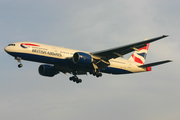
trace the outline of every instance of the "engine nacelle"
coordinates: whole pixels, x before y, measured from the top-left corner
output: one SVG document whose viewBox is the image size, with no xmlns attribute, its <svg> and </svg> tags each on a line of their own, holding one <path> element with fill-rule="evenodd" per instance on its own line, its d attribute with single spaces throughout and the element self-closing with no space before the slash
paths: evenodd
<svg viewBox="0 0 180 120">
<path fill-rule="evenodd" d="M 78 52 L 74 53 L 73 57 L 73 61 L 75 64 L 79 64 L 88 65 L 93 62 L 93 60 L 92 56 L 86 53 L 81 52 Z"/>
<path fill-rule="evenodd" d="M 50 77 L 52 77 L 58 73 L 58 71 L 55 71 L 57 70 L 53 67 L 55 66 L 47 65 L 43 64 L 45 65 L 41 65 L 39 66 L 39 70 L 38 70 L 40 75 Z"/>
</svg>

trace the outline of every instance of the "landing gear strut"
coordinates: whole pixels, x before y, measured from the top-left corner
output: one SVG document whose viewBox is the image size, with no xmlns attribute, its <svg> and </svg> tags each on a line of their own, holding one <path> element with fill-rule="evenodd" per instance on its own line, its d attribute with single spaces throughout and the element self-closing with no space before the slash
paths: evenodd
<svg viewBox="0 0 180 120">
<path fill-rule="evenodd" d="M 16 59 L 20 64 L 17 66 L 20 68 L 23 66 L 21 62 L 21 58 L 17 57 L 15 57 L 15 61 Z"/>
<path fill-rule="evenodd" d="M 91 72 L 93 73 L 89 73 L 94 75 L 92 76 L 101 77 L 102 76 L 102 72 L 101 74 L 100 71 L 98 67 L 95 63 L 92 63 L 92 65 L 94 69 L 95 70 Z"/>
<path fill-rule="evenodd" d="M 69 80 L 77 83 L 77 84 L 82 82 L 83 81 L 76 76 L 73 76 L 69 78 Z"/>
</svg>

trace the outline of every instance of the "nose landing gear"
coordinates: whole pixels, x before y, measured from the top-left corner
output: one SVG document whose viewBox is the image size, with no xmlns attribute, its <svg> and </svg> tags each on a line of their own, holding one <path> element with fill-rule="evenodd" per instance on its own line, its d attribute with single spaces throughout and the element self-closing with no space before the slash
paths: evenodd
<svg viewBox="0 0 180 120">
<path fill-rule="evenodd" d="M 21 62 L 21 58 L 17 57 L 15 57 L 15 61 L 16 59 L 20 64 L 17 66 L 20 68 L 23 66 Z"/>
</svg>

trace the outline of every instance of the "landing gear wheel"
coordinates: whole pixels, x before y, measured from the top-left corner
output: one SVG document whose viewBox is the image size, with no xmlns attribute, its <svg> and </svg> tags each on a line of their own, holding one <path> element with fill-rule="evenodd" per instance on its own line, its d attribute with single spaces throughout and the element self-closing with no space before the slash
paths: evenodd
<svg viewBox="0 0 180 120">
<path fill-rule="evenodd" d="M 95 76 L 97 77 L 101 77 L 102 75 L 102 73 L 99 73 Z"/>
<path fill-rule="evenodd" d="M 20 68 L 24 65 L 21 64 L 19 64 L 18 67 Z"/>
<path fill-rule="evenodd" d="M 98 71 L 94 72 L 96 71 L 94 71 L 92 72 L 93 76 L 99 77 L 103 76 L 101 75 L 103 74 Z"/>
<path fill-rule="evenodd" d="M 21 62 L 21 58 L 19 57 L 15 57 L 15 61 L 16 59 L 20 64 L 17 66 L 20 68 L 23 66 Z"/>
<path fill-rule="evenodd" d="M 73 79 L 73 77 L 70 77 L 69 80 L 72 81 Z"/>
<path fill-rule="evenodd" d="M 82 80 L 80 78 L 79 80 L 77 76 L 73 76 L 69 78 L 69 80 L 77 83 L 77 84 L 82 82 Z"/>
<path fill-rule="evenodd" d="M 79 79 L 79 83 L 83 82 L 81 81 L 83 80 Z"/>
<path fill-rule="evenodd" d="M 81 78 L 80 80 L 79 78 L 76 82 L 77 84 L 82 82 Z"/>
<path fill-rule="evenodd" d="M 75 82 L 74 78 L 72 81 Z"/>
</svg>

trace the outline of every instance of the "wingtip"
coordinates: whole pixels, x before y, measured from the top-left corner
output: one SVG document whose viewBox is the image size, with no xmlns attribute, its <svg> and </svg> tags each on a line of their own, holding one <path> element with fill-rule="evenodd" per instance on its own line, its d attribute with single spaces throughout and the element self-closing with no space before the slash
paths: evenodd
<svg viewBox="0 0 180 120">
<path fill-rule="evenodd" d="M 163 37 L 168 37 L 170 35 L 163 35 Z"/>
</svg>

